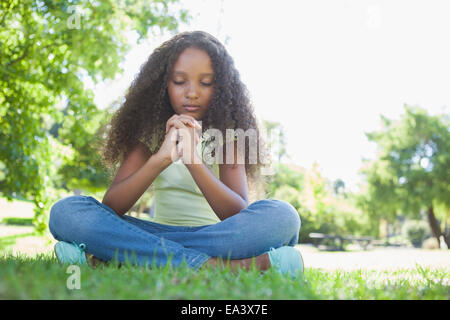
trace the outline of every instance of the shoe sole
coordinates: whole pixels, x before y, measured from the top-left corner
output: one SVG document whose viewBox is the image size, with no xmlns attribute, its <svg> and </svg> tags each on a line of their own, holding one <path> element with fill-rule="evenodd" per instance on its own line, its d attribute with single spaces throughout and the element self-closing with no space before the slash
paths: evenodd
<svg viewBox="0 0 450 320">
<path fill-rule="evenodd" d="M 61 259 L 60 257 L 58 242 L 56 245 L 55 243 L 54 250 L 55 254 L 57 259 L 60 264 L 64 264 Z"/>
<path fill-rule="evenodd" d="M 69 262 L 67 261 L 63 262 L 63 260 L 61 257 L 65 255 L 60 251 L 62 250 L 60 247 L 59 243 L 56 243 L 54 247 L 54 251 L 58 261 L 61 265 L 72 264 L 78 264 L 78 265 L 82 264 L 87 263 L 87 259 L 84 263 L 82 262 Z"/>
<path fill-rule="evenodd" d="M 298 250 L 296 249 L 300 255 L 302 262 L 302 276 L 304 273 L 304 260 L 302 255 L 300 251 L 301 250 Z"/>
</svg>

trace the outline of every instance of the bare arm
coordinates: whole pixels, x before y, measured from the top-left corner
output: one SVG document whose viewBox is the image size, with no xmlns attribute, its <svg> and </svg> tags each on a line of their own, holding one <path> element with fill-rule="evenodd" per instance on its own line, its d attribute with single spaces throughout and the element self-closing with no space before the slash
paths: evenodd
<svg viewBox="0 0 450 320">
<path fill-rule="evenodd" d="M 118 171 L 111 185 L 105 194 L 102 203 L 107 205 L 115 211 L 120 216 L 126 213 L 136 202 L 148 188 L 159 174 L 171 164 L 158 154 L 151 155 L 147 147 L 143 144 L 139 142 L 135 149 L 129 155 L 125 160 Z"/>
<path fill-rule="evenodd" d="M 198 159 L 194 164 L 186 164 L 186 166 L 211 207 L 218 217 L 222 220 L 232 216 L 248 206 L 248 189 L 244 164 L 220 164 L 220 180 L 215 176 L 205 164 L 196 164 L 202 160 Z M 236 153 L 237 149 L 235 145 L 235 163 L 236 161 Z"/>
</svg>

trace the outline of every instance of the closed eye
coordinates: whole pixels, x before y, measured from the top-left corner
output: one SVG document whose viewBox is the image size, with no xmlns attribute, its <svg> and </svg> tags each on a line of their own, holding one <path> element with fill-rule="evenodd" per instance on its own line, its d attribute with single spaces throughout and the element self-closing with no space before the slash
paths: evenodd
<svg viewBox="0 0 450 320">
<path fill-rule="evenodd" d="M 206 86 L 210 86 L 213 84 L 211 83 L 205 83 L 201 82 L 201 85 Z M 186 82 L 178 82 L 174 81 L 173 83 L 177 85 L 182 85 Z"/>
</svg>

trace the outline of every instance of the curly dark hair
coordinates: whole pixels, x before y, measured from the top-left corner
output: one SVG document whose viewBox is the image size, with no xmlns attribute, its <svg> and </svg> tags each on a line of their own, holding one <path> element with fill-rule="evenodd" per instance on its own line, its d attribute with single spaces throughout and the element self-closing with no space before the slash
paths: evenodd
<svg viewBox="0 0 450 320">
<path fill-rule="evenodd" d="M 139 141 L 146 144 L 152 154 L 156 153 L 164 140 L 165 134 L 165 125 L 169 118 L 175 113 L 169 101 L 168 88 L 168 78 L 173 67 L 182 51 L 190 47 L 203 50 L 210 56 L 214 73 L 214 86 L 213 95 L 209 106 L 202 121 L 203 133 L 209 128 L 219 129 L 226 138 L 226 129 L 241 129 L 245 131 L 249 129 L 254 129 L 259 143 L 258 158 L 257 163 L 249 163 L 249 143 L 245 139 L 245 165 L 250 197 L 255 199 L 264 198 L 266 182 L 265 175 L 261 173 L 261 167 L 271 165 L 271 159 L 264 140 L 260 134 L 259 126 L 249 96 L 247 88 L 243 83 L 231 57 L 224 46 L 214 36 L 202 31 L 192 31 L 179 33 L 154 50 L 148 59 L 143 65 L 126 93 L 124 102 L 112 117 L 111 123 L 107 132 L 107 138 L 101 150 L 103 162 L 109 167 L 113 167 L 113 176 L 118 168 L 118 163 L 122 162 Z"/>
</svg>

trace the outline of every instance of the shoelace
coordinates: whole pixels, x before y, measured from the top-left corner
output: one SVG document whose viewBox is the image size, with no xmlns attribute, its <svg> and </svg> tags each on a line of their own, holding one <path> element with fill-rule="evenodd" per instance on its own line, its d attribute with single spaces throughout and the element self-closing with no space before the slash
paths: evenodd
<svg viewBox="0 0 450 320">
<path fill-rule="evenodd" d="M 82 243 L 78 245 L 76 242 L 71 242 L 79 249 L 80 253 L 80 254 L 83 258 L 80 258 L 80 263 L 87 260 L 84 259 L 85 252 L 86 246 L 84 243 Z"/>
<path fill-rule="evenodd" d="M 73 241 L 72 243 L 78 248 L 79 248 L 81 252 L 85 252 L 86 246 L 84 243 L 79 244 L 79 245 L 75 242 Z"/>
</svg>

